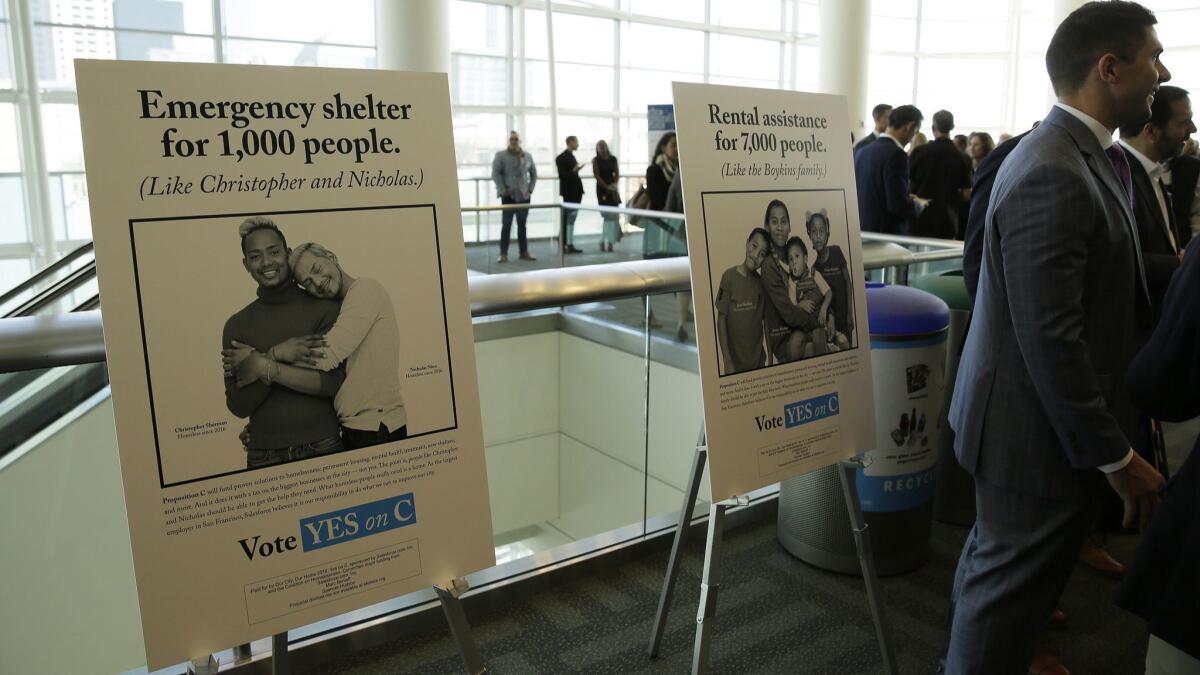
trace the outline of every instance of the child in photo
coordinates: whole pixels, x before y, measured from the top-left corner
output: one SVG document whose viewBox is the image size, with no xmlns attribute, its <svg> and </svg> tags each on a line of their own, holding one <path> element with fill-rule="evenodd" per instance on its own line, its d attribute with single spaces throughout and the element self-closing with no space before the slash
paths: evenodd
<svg viewBox="0 0 1200 675">
<path fill-rule="evenodd" d="M 831 296 L 829 286 L 818 272 L 813 271 L 808 264 L 808 248 L 800 237 L 791 237 L 786 243 L 786 253 L 789 271 L 787 281 L 789 298 L 796 307 L 815 307 L 815 311 L 810 313 L 814 320 L 806 323 L 814 326 L 804 332 L 799 331 L 795 332 L 794 344 L 790 346 L 792 353 L 798 346 L 800 358 L 827 353 L 826 327 Z"/>
<path fill-rule="evenodd" d="M 828 285 L 832 293 L 830 320 L 827 326 L 827 334 L 834 338 L 831 342 L 848 347 L 854 343 L 854 317 L 852 291 L 853 287 L 846 258 L 839 246 L 828 244 L 830 233 L 830 223 L 827 210 L 822 208 L 819 212 L 806 212 L 806 228 L 815 256 L 812 266 L 815 272 L 820 274 Z"/>
<path fill-rule="evenodd" d="M 753 228 L 745 244 L 745 257 L 742 263 L 723 272 L 715 302 L 717 310 L 717 331 L 724 375 L 761 368 L 765 365 L 764 330 L 763 324 L 764 296 L 758 270 L 770 252 L 770 235 L 764 228 Z"/>
</svg>

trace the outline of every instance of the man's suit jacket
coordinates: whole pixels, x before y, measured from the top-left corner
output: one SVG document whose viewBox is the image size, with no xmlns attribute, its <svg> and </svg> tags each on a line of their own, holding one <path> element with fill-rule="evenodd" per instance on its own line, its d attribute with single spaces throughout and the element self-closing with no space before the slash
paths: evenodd
<svg viewBox="0 0 1200 675">
<path fill-rule="evenodd" d="M 1200 658 L 1200 603 L 1200 493 L 1200 439 L 1168 484 L 1164 501 L 1156 512 L 1148 531 L 1144 532 L 1135 558 L 1118 591 L 1117 603 L 1145 618 L 1149 623 L 1151 632 L 1194 657 Z M 1200 414 L 1200 256 L 1191 251 L 1173 278 L 1166 293 L 1162 317 L 1149 341 L 1129 366 L 1127 381 L 1134 401 L 1149 414 L 1166 421 L 1185 421 Z"/>
<path fill-rule="evenodd" d="M 1130 155 L 1131 174 L 1134 196 L 1134 214 L 1145 263 L 1147 281 L 1152 303 L 1153 317 L 1157 317 L 1161 310 L 1163 298 L 1172 275 L 1179 266 L 1179 259 L 1165 228 L 1169 227 L 1176 232 L 1174 215 L 1171 211 L 1169 197 L 1168 202 L 1169 221 L 1164 222 L 1155 187 L 1142 164 Z M 1153 319 L 1143 323 L 1150 327 Z"/>
<path fill-rule="evenodd" d="M 879 138 L 876 132 L 872 131 L 857 142 L 853 147 L 853 153 L 856 154 L 860 149 L 869 145 Z"/>
<path fill-rule="evenodd" d="M 916 217 L 916 209 L 910 197 L 907 154 L 891 138 L 882 137 L 858 151 L 854 158 L 861 227 L 863 231 L 891 234 L 907 234 L 910 230 L 909 222 Z"/>
<path fill-rule="evenodd" d="M 974 172 L 969 215 L 963 233 L 964 246 L 962 267 L 969 301 L 974 305 L 982 259 L 984 223 L 991 194 L 996 175 L 1004 160 L 1030 132 L 1026 132 L 1003 142 L 986 155 Z"/>
<path fill-rule="evenodd" d="M 1193 235 L 1190 224 L 1192 207 L 1196 198 L 1197 181 L 1200 176 L 1200 158 L 1189 156 L 1181 156 L 1172 160 L 1171 165 L 1172 180 L 1171 191 L 1176 221 L 1178 225 L 1179 244 L 1181 248 L 1186 247 Z"/>
<path fill-rule="evenodd" d="M 956 432 L 955 447 L 960 464 L 973 475 L 1003 489 L 1058 499 L 1077 499 L 1089 495 L 1103 480 L 1096 467 L 1121 460 L 1131 448 L 1127 439 L 1136 422 L 1122 382 L 1134 350 L 1134 303 L 1148 303 L 1133 217 L 1125 191 L 1095 135 L 1079 120 L 1056 106 L 1040 126 L 1019 143 L 999 169 L 986 215 L 982 267 L 972 324 L 958 373 L 948 421 Z"/>
<path fill-rule="evenodd" d="M 913 193 L 931 201 L 916 220 L 913 230 L 915 236 L 952 239 L 957 238 L 959 229 L 958 212 L 962 197 L 962 190 L 970 186 L 970 166 L 951 139 L 944 137 L 935 139 L 913 151 L 909 159 L 911 188 Z"/>
<path fill-rule="evenodd" d="M 568 149 L 559 154 L 556 158 L 556 164 L 559 180 L 559 189 L 560 195 L 565 201 L 577 203 L 581 201 L 584 193 L 582 181 L 576 168 L 577 162 L 573 152 Z"/>
</svg>

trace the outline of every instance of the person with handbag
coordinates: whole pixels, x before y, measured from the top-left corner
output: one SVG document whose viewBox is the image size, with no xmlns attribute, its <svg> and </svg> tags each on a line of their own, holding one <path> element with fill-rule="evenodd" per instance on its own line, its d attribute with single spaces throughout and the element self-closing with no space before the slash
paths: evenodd
<svg viewBox="0 0 1200 675">
<path fill-rule="evenodd" d="M 679 172 L 677 136 L 675 132 L 666 132 L 656 144 L 654 159 L 647 168 L 645 190 L 649 201 L 648 210 L 682 213 L 682 196 Z M 682 219 L 648 218 L 643 237 L 643 255 L 646 259 L 687 255 L 686 232 Z M 689 335 L 685 325 L 691 318 L 691 293 L 675 293 L 678 312 L 678 321 L 675 334 L 679 341 L 686 341 Z M 655 324 L 654 313 L 650 312 L 651 325 Z M 637 196 L 632 204 L 636 209 Z"/>
<path fill-rule="evenodd" d="M 617 157 L 611 154 L 605 140 L 599 140 L 596 145 L 596 156 L 592 162 L 592 169 L 596 182 L 597 204 L 604 206 L 619 206 L 622 202 L 619 189 L 620 170 Z M 619 214 L 603 212 L 602 216 L 603 222 L 600 250 L 604 252 L 612 252 L 614 245 L 620 238 Z"/>
</svg>

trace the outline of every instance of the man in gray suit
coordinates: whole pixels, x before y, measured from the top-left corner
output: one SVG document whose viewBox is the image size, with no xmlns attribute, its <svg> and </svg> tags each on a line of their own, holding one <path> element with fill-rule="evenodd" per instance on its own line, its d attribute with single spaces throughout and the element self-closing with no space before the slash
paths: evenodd
<svg viewBox="0 0 1200 675">
<path fill-rule="evenodd" d="M 1127 524 L 1154 511 L 1162 476 L 1133 452 L 1127 439 L 1134 419 L 1122 382 L 1134 349 L 1135 303 L 1148 303 L 1145 275 L 1132 213 L 1128 161 L 1111 137 L 1117 126 L 1148 118 L 1154 91 L 1171 76 L 1158 59 L 1163 49 L 1154 31 L 1155 15 L 1134 2 L 1113 1 L 1084 4 L 1060 24 L 1046 52 L 1047 68 L 1059 102 L 1042 123 L 1019 144 L 999 170 L 985 220 L 982 268 L 972 324 L 959 370 L 949 420 L 956 433 L 956 453 L 962 466 L 975 476 L 978 518 L 965 544 L 955 577 L 945 673 L 1006 674 L 1026 673 L 1090 525 L 1104 477 L 1123 499 Z"/>
</svg>

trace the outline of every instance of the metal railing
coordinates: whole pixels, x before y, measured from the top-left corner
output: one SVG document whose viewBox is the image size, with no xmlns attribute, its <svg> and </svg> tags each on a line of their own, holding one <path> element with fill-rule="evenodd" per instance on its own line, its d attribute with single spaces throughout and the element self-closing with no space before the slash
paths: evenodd
<svg viewBox="0 0 1200 675">
<path fill-rule="evenodd" d="M 647 317 L 652 297 L 690 289 L 689 261 L 685 256 L 468 277 L 471 316 L 480 317 L 535 312 L 532 316 L 509 316 L 491 326 L 503 329 L 526 323 L 531 331 L 548 322 L 556 322 L 564 332 L 597 328 L 611 333 L 609 318 L 585 305 L 645 297 L 642 309 Z M 651 360 L 662 365 L 671 352 L 695 365 L 694 346 L 664 339 L 655 345 L 651 359 L 652 336 L 647 326 L 624 332 L 625 341 L 640 340 L 640 350 L 625 352 L 645 358 L 644 379 L 640 386 L 646 403 L 639 442 L 644 445 L 643 458 L 634 481 L 643 491 L 641 517 L 597 534 L 586 532 L 568 543 L 536 551 L 469 576 L 474 593 L 488 593 L 490 601 L 516 597 L 516 582 L 598 556 L 630 551 L 675 528 L 678 512 L 655 513 L 646 497 L 654 457 L 661 462 L 674 448 L 663 444 L 663 426 L 681 426 L 676 418 L 656 421 L 651 415 Z M 43 369 L 105 361 L 100 311 L 77 312 L 0 320 L 0 372 Z M 312 655 L 350 650 L 395 631 L 404 619 L 419 620 L 421 613 L 435 607 L 431 594 L 418 592 L 291 631 L 292 651 Z M 889 270 L 902 279 L 911 266 L 961 256 L 961 242 L 865 234 L 862 260 L 863 270 Z M 533 208 L 576 208 L 658 218 L 681 217 L 677 214 L 585 205 L 540 204 Z M 29 405 L 47 405 L 68 400 L 48 389 Z M 610 348 L 622 348 L 614 343 L 595 339 L 599 333 L 567 333 Z M 756 491 L 754 499 L 770 499 L 773 487 Z M 500 210 L 504 207 L 470 207 L 464 212 Z M 481 331 L 493 322 L 476 322 L 477 342 Z M 234 655 L 228 650 L 220 655 L 224 663 Z M 566 307 L 581 311 L 551 311 Z M 690 428 L 683 435 L 695 439 Z"/>
<path fill-rule="evenodd" d="M 687 257 L 648 259 L 470 277 L 468 281 L 472 315 L 479 316 L 553 308 L 566 305 L 691 290 Z M 105 361 L 101 316 L 94 299 L 80 305 L 82 311 L 44 316 L 16 316 L 0 319 L 0 373 Z M 905 284 L 909 267 L 919 264 L 961 258 L 963 242 L 864 232 L 863 270 L 894 270 L 891 280 Z M 523 208 L 536 209 L 573 209 L 647 218 L 683 219 L 683 214 L 618 207 L 568 203 L 546 203 L 542 204 L 463 207 L 463 213 L 479 213 Z M 93 260 L 27 302 L 41 307 L 95 276 L 95 264 Z M 34 276 L 42 280 L 91 251 L 89 243 Z M 31 287 L 32 279 L 4 296 L 8 297 Z M 905 246 L 928 250 L 911 251 Z"/>
</svg>

